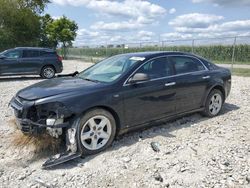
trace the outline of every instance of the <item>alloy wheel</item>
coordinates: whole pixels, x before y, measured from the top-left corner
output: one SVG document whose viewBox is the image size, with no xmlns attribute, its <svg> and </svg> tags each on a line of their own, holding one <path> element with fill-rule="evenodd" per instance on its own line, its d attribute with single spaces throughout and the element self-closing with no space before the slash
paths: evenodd
<svg viewBox="0 0 250 188">
<path fill-rule="evenodd" d="M 217 115 L 221 109 L 222 105 L 222 98 L 220 94 L 216 93 L 211 97 L 209 105 L 209 110 L 212 115 Z"/>
<path fill-rule="evenodd" d="M 43 72 L 44 73 L 44 77 L 47 78 L 53 78 L 55 73 L 54 69 L 50 67 L 46 67 Z"/>
<path fill-rule="evenodd" d="M 81 134 L 80 137 L 82 145 L 86 148 L 90 150 L 97 150 L 105 146 L 105 145 L 109 140 L 111 136 L 112 129 L 110 120 L 106 117 L 102 115 L 98 115 L 98 116 L 91 117 L 90 119 L 86 121 L 81 130 Z"/>
</svg>

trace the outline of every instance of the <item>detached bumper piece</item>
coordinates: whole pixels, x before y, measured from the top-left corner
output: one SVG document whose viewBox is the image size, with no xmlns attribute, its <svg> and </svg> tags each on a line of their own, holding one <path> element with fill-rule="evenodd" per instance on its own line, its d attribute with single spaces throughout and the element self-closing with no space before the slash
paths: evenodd
<svg viewBox="0 0 250 188">
<path fill-rule="evenodd" d="M 57 165 L 64 163 L 77 158 L 81 157 L 81 153 L 77 153 L 68 152 L 64 153 L 58 154 L 48 159 L 42 166 L 43 169 L 45 169 L 56 166 Z"/>
<path fill-rule="evenodd" d="M 66 142 L 67 150 L 65 153 L 61 153 L 54 156 L 47 160 L 42 166 L 44 169 L 52 167 L 69 161 L 80 157 L 82 156 L 82 154 L 79 150 L 76 138 L 77 136 L 77 129 L 79 125 L 80 121 L 79 117 L 72 122 L 72 124 L 71 128 L 67 129 L 66 138 Z"/>
</svg>

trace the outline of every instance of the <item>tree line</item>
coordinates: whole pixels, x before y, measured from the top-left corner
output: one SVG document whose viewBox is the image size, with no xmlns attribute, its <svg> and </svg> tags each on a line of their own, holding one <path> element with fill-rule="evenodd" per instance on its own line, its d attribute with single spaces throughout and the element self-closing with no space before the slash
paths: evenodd
<svg viewBox="0 0 250 188">
<path fill-rule="evenodd" d="M 58 19 L 54 19 L 48 14 L 44 15 L 44 11 L 49 2 L 51 1 L 47 0 L 0 0 L 0 51 L 10 48 L 21 46 L 32 46 L 43 47 L 56 48 L 59 44 L 64 49 L 69 46 L 72 46 L 72 42 L 76 36 L 76 32 L 78 28 L 77 24 L 73 21 L 64 16 Z"/>
</svg>

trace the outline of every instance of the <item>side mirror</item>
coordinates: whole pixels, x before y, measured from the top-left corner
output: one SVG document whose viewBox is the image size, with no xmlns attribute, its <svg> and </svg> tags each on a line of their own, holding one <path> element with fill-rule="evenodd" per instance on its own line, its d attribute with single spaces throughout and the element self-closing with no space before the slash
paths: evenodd
<svg viewBox="0 0 250 188">
<path fill-rule="evenodd" d="M 131 83 L 135 83 L 149 80 L 149 76 L 147 74 L 143 73 L 137 73 L 132 77 L 130 78 L 128 82 Z"/>
</svg>

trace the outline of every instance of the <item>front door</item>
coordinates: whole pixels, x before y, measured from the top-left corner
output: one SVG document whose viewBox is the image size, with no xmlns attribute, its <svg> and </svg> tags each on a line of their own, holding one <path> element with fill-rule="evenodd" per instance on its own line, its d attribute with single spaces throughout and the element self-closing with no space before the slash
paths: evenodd
<svg viewBox="0 0 250 188">
<path fill-rule="evenodd" d="M 144 73 L 149 75 L 150 80 L 144 82 L 132 84 L 126 83 L 123 89 L 124 109 L 125 115 L 127 122 L 126 121 L 127 126 L 134 126 L 165 117 L 174 114 L 175 110 L 175 89 L 172 87 L 175 83 L 174 78 L 172 78 L 173 70 L 171 65 L 167 61 L 167 57 L 163 57 L 154 59 L 146 63 L 138 69 L 135 73 Z"/>
<path fill-rule="evenodd" d="M 19 71 L 20 65 L 19 60 L 21 56 L 22 52 L 21 50 L 10 50 L 3 54 L 4 58 L 0 60 L 1 71 L 0 74 L 3 75 L 10 75 L 19 74 L 20 69 Z"/>
</svg>

